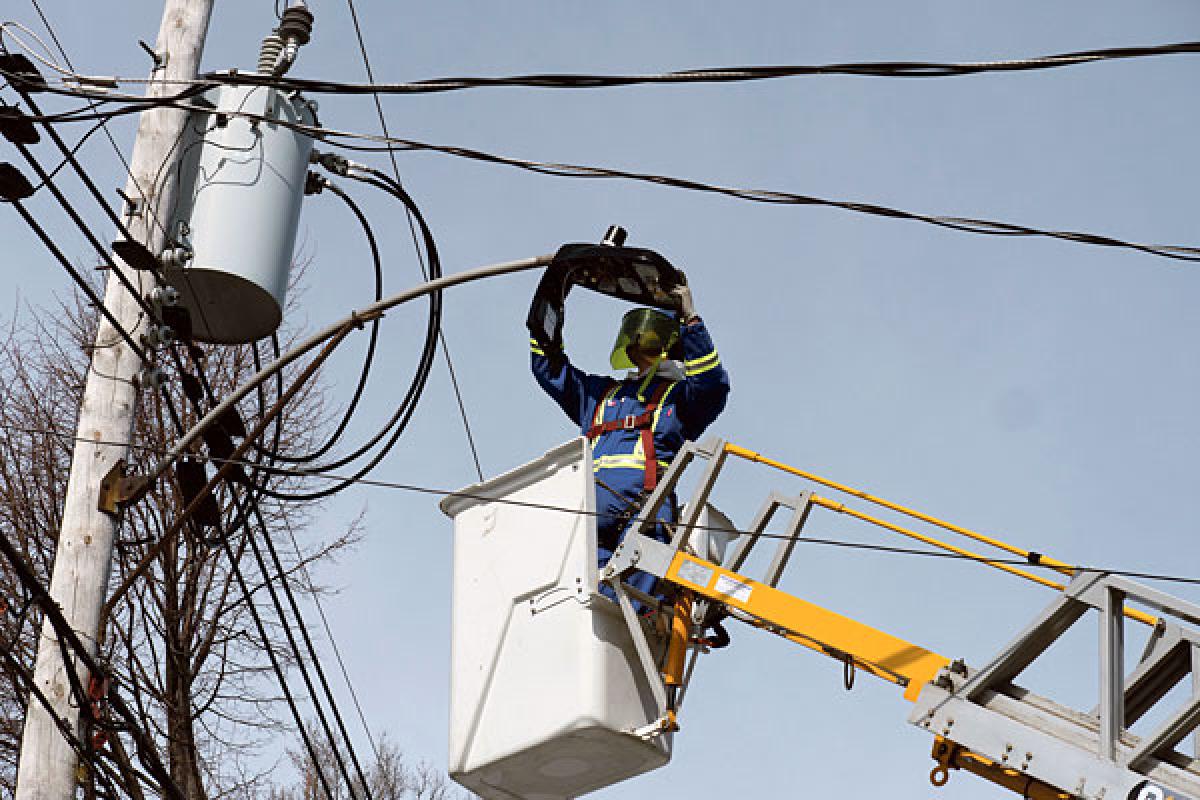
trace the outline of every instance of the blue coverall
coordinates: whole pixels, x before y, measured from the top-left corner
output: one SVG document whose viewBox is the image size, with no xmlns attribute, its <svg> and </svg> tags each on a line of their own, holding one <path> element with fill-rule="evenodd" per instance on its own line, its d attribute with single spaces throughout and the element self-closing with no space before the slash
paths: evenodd
<svg viewBox="0 0 1200 800">
<path fill-rule="evenodd" d="M 683 353 L 684 379 L 668 383 L 652 422 L 655 458 L 662 473 L 686 440 L 696 440 L 724 409 L 731 385 L 704 323 L 698 317 L 681 326 L 680 341 Z M 541 386 L 585 435 L 596 424 L 640 416 L 666 378 L 657 376 L 643 387 L 644 378 L 637 377 L 619 380 L 606 376 L 587 374 L 572 365 L 564 353 L 545 353 L 535 340 L 531 340 L 532 372 Z M 592 444 L 596 486 L 598 551 L 598 565 L 605 566 L 646 496 L 644 486 L 646 465 L 640 431 L 620 429 L 600 434 Z M 678 509 L 674 494 L 661 505 L 653 536 L 667 542 L 667 531 L 661 521 L 674 522 Z M 647 594 L 653 594 L 656 578 L 638 571 L 626 582 Z"/>
</svg>

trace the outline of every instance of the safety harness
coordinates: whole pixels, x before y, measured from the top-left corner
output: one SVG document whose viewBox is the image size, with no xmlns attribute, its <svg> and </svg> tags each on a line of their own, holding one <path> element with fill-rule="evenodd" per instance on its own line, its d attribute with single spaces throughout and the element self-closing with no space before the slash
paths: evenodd
<svg viewBox="0 0 1200 800">
<path fill-rule="evenodd" d="M 599 404 L 595 423 L 585 434 L 593 445 L 600 435 L 619 430 L 639 430 L 645 463 L 644 474 L 644 491 L 651 492 L 657 485 L 659 467 L 654 446 L 654 433 L 653 426 L 655 414 L 666 393 L 674 383 L 664 380 L 655 390 L 641 414 L 628 416 L 607 422 L 602 422 L 606 400 L 615 393 L 620 384 L 615 382 L 613 387 L 602 397 Z"/>
</svg>

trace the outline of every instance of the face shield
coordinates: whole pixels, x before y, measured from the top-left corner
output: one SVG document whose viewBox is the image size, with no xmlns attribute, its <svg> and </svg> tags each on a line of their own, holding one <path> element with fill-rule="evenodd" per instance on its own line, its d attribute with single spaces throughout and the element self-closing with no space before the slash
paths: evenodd
<svg viewBox="0 0 1200 800">
<path fill-rule="evenodd" d="M 637 308 L 625 314 L 610 356 L 610 363 L 614 369 L 636 369 L 637 367 L 628 355 L 628 348 L 632 345 L 652 358 L 665 355 L 679 337 L 679 324 L 672 316 L 656 310 L 647 308 Z"/>
</svg>

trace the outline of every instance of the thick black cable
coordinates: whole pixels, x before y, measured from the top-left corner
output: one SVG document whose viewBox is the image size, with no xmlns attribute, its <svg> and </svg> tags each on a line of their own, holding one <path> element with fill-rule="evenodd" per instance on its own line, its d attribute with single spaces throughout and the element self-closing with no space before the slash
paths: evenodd
<svg viewBox="0 0 1200 800">
<path fill-rule="evenodd" d="M 328 740 L 339 771 L 346 782 L 352 800 L 355 795 L 352 788 L 353 783 L 322 706 L 317 697 L 317 692 L 309 674 L 275 586 L 275 582 L 271 577 L 271 573 L 265 560 L 253 529 L 247 523 L 245 527 L 247 539 L 263 579 L 263 583 L 280 620 L 282 629 L 297 662 L 297 666 L 313 704 L 320 724 Z M 257 516 L 264 538 L 270 537 L 257 505 L 250 508 Z M 286 580 L 281 567 L 279 578 L 284 579 L 286 588 Z M 303 628 L 302 623 L 297 615 L 298 624 Z M 230 547 L 226 536 L 225 546 Z M 355 762 L 357 767 L 357 756 Z M 361 778 L 361 767 L 359 773 Z"/>
<path fill-rule="evenodd" d="M 108 247 L 101 243 L 67 198 L 57 187 L 53 180 L 25 145 L 18 143 L 14 144 L 47 188 L 106 265 L 106 269 L 114 273 L 118 280 L 146 315 L 151 319 L 156 319 L 155 311 L 143 296 L 138 286 L 136 286 L 111 254 Z M 68 159 L 75 164 L 76 170 L 82 176 L 87 176 L 71 154 Z M 55 139 L 60 145 L 64 153 L 70 153 L 65 144 L 56 134 Z M 97 195 L 106 209 L 102 196 Z M 85 178 L 85 183 L 91 183 L 90 178 Z"/>
<path fill-rule="evenodd" d="M 380 751 L 369 726 L 356 690 L 351 679 L 345 662 L 320 599 L 319 593 L 313 586 L 312 578 L 307 568 L 303 563 L 303 557 L 295 536 L 288 526 L 289 537 L 310 589 L 312 600 L 317 610 L 330 645 L 371 748 L 378 762 Z"/>
<path fill-rule="evenodd" d="M 0 655 L 7 663 L 7 671 L 16 688 L 18 679 L 24 683 L 27 691 L 38 703 L 52 720 L 65 740 L 81 761 L 96 771 L 102 778 L 106 789 L 116 798 L 114 782 L 121 785 L 128 794 L 133 794 L 125 783 L 125 777 L 100 757 L 100 753 L 93 748 L 85 746 L 75 734 L 67 720 L 58 714 L 32 675 L 7 648 L 0 648 Z M 150 778 L 130 765 L 135 777 L 158 791 L 163 791 Z"/>
<path fill-rule="evenodd" d="M 381 319 L 377 317 L 371 322 L 368 343 L 359 378 L 351 398 L 338 424 L 323 444 L 311 452 L 300 455 L 292 455 L 272 450 L 271 455 L 273 459 L 289 463 L 305 464 L 315 461 L 323 456 L 336 445 L 344 433 L 363 396 L 369 377 L 376 349 Z M 383 280 L 382 261 L 377 241 L 368 219 L 356 202 L 343 189 L 328 181 L 324 187 L 341 199 L 356 217 L 363 231 L 371 252 L 374 276 L 374 288 L 373 301 L 377 302 L 383 298 Z"/>
<path fill-rule="evenodd" d="M 387 455 L 404 432 L 424 391 L 436 352 L 436 333 L 440 324 L 442 304 L 441 291 L 430 294 L 430 309 L 424 345 L 414 378 L 392 418 L 371 438 L 353 452 L 324 465 L 296 470 L 302 475 L 315 475 L 349 464 L 366 454 L 390 433 L 378 452 L 349 479 L 322 490 L 311 492 L 285 493 L 263 488 L 266 497 L 279 500 L 314 500 L 330 496 L 346 488 L 372 471 Z M 432 233 L 418 207 L 405 190 L 374 179 L 358 178 L 361 180 L 391 193 L 411 209 L 421 229 L 430 263 L 430 273 L 434 278 L 441 277 L 441 262 Z"/>
<path fill-rule="evenodd" d="M 363 794 L 370 800 L 373 795 L 325 673 L 289 582 L 286 571 L 271 537 L 265 520 L 256 502 L 252 509 L 284 593 L 296 622 L 325 697 L 340 732 L 362 788 Z M 309 683 L 309 690 L 313 698 L 313 703 L 318 712 L 344 776 L 347 780 L 347 786 L 352 798 L 354 794 L 335 739 L 329 730 L 314 690 Z M 251 532 L 251 544 L 257 559 L 261 559 Z M 270 574 L 264 569 L 264 580 Z M 297 653 L 299 664 L 304 663 Z M 272 582 L 267 581 L 269 591 Z"/>
<path fill-rule="evenodd" d="M 94 134 L 104 128 L 105 122 L 102 120 L 91 127 L 71 146 L 70 150 L 71 156 L 77 156 L 79 151 Z M 47 173 L 52 179 L 67 166 L 71 163 L 69 158 L 63 157 L 55 167 Z M 33 187 L 35 193 L 44 187 L 44 183 L 40 182 Z"/>
<path fill-rule="evenodd" d="M 114 316 L 94 290 L 57 246 L 53 240 L 20 201 L 9 201 L 51 253 L 67 271 L 90 301 L 124 340 L 134 354 L 144 363 L 148 363 L 146 354 L 139 343 L 133 340 L 131 335 Z"/>
<path fill-rule="evenodd" d="M 430 79 L 406 83 L 364 84 L 241 73 L 207 73 L 204 79 L 227 84 L 267 86 L 318 93 L 349 94 L 417 94 L 492 87 L 518 87 L 552 89 L 590 89 L 652 84 L 728 83 L 797 77 L 838 75 L 872 77 L 928 78 L 961 76 L 1000 72 L 1018 72 L 1059 68 L 1097 62 L 1200 52 L 1200 41 L 1168 44 L 1100 49 L 1021 59 L 980 62 L 933 62 L 911 61 L 853 62 L 816 65 L 739 66 L 685 70 L 656 74 L 537 74 L 500 77 L 463 77 Z"/>
<path fill-rule="evenodd" d="M 292 544 L 297 560 L 308 584 L 313 602 L 318 612 L 324 630 L 372 750 L 378 759 L 380 752 L 366 719 L 363 709 L 320 599 L 319 594 L 316 590 L 295 536 L 290 526 L 286 526 L 287 533 Z M 273 441 L 269 451 L 274 453 L 279 451 L 282 431 L 282 415 L 277 415 L 275 420 Z M 265 413 L 266 405 L 263 387 L 261 384 L 256 388 L 259 401 L 259 416 Z M 284 395 L 282 372 L 277 372 L 276 377 L 276 402 Z M 271 339 L 274 359 L 280 357 L 279 341 L 277 334 L 272 334 Z M 261 369 L 261 362 L 256 342 L 252 347 L 256 372 Z M 340 712 L 336 704 L 331 701 L 332 707 L 340 720 Z M 260 450 L 256 455 L 255 463 L 260 463 L 263 454 Z"/>
<path fill-rule="evenodd" d="M 124 170 L 149 208 L 149 203 L 145 193 L 133 175 L 132 168 L 104 120 L 101 122 L 105 135 L 117 157 L 123 165 Z M 55 30 L 36 0 L 31 0 L 38 14 L 56 46 L 65 63 L 70 70 L 75 71 L 75 67 L 66 51 Z M 76 169 L 94 195 L 107 210 L 107 204 L 83 169 L 76 164 Z M 110 214 L 117 226 L 127 238 L 132 238 L 122 224 L 114 215 Z M 97 103 L 89 100 L 88 107 L 95 111 Z M 26 101 L 30 103 L 31 110 L 35 109 L 30 98 L 23 93 Z M 57 138 L 55 133 L 51 133 L 52 138 Z"/>
<path fill-rule="evenodd" d="M 326 737 L 330 744 L 342 775 L 349 787 L 353 785 L 341 756 L 341 753 L 307 671 L 306 663 L 292 634 L 291 627 L 275 592 L 273 579 L 265 564 L 249 518 L 252 514 L 266 544 L 279 580 L 305 644 L 309 659 L 316 671 L 326 699 L 334 716 L 366 797 L 370 800 L 371 793 L 352 741 L 348 734 L 339 708 L 330 688 L 328 681 L 287 577 L 287 573 L 271 538 L 269 529 L 258 502 L 264 488 L 258 484 L 257 478 L 262 464 L 257 460 L 247 480 L 248 485 L 245 497 L 239 498 L 235 487 L 230 484 L 230 495 L 237 511 L 234 527 L 244 527 L 246 537 L 260 569 L 264 583 L 271 597 Z M 200 385 L 209 403 L 215 405 L 216 397 L 204 371 L 198 368 Z M 204 413 L 196 398 L 189 397 L 199 415 Z M 276 445 L 283 427 L 280 423 L 275 426 Z M 183 427 L 176 417 L 176 426 L 182 433 Z"/>
<path fill-rule="evenodd" d="M 447 367 L 452 389 L 458 408 L 478 479 L 483 482 L 484 476 L 478 451 L 454 364 L 451 357 L 443 327 L 438 327 L 438 338 Z M 372 168 L 356 165 L 355 171 L 362 171 L 387 183 L 397 190 L 404 191 L 400 178 L 394 150 L 388 150 L 396 176 L 394 180 L 383 172 Z M 421 257 L 420 247 L 416 247 L 423 277 L 427 281 L 430 276 Z M 413 212 L 405 210 L 411 232 L 416 246 L 416 234 L 413 228 Z M 384 136 L 388 135 L 385 122 L 384 124 Z"/>
<path fill-rule="evenodd" d="M 1059 571 L 1052 566 L 1042 563 L 1031 564 L 1027 558 L 976 557 L 947 552 L 829 539 L 762 532 L 757 537 L 770 540 L 790 540 L 800 544 L 809 543 L 819 545 L 903 555 L 922 556 L 979 563 L 1013 565 Z M 577 508 L 482 495 L 467 491 L 446 489 L 402 482 L 367 478 L 361 478 L 352 482 L 365 486 L 442 497 L 453 497 L 537 510 L 542 510 L 584 517 L 598 517 L 601 512 L 581 510 Z M 1200 578 L 1085 564 L 1074 564 L 1070 569 L 1105 573 L 1128 577 L 1191 585 L 1200 585 Z M 267 467 L 262 470 L 282 476 L 338 481 L 351 480 L 349 476 L 333 474 L 314 475 L 281 467 Z M 62 431 L 21 426 L 5 426 L 9 430 L 60 437 L 66 440 L 85 441 L 97 444 L 112 444 L 108 442 L 80 438 Z M 748 536 L 754 535 L 752 531 L 724 526 L 695 524 L 694 529 Z M 215 464 L 232 463 L 253 467 L 256 462 L 215 458 L 211 456 L 199 456 Z M 162 447 L 135 446 L 140 449 L 158 456 L 168 453 Z"/>
<path fill-rule="evenodd" d="M 287 90 L 340 94 L 422 94 L 482 88 L 511 87 L 554 89 L 590 89 L 645 85 L 729 83 L 813 76 L 843 76 L 901 78 L 935 78 L 1054 69 L 1094 63 L 1200 52 L 1200 42 L 1182 42 L 1157 45 L 1106 48 L 1026 58 L 967 62 L 897 61 L 840 62 L 812 65 L 753 65 L 699 68 L 661 73 L 629 74 L 550 73 L 492 77 L 448 77 L 398 83 L 358 83 L 266 75 L 233 71 L 211 72 L 194 79 L 177 79 L 157 82 L 188 86 L 192 90 L 205 91 L 219 85 L 267 86 Z M 116 76 L 86 76 L 73 71 L 71 77 L 56 79 L 62 83 L 102 86 L 148 83 L 151 79 Z M 45 90 L 64 91 L 48 81 Z M 20 80 L 20 76 L 6 75 L 11 80 Z"/>
<path fill-rule="evenodd" d="M 1200 262 L 1200 246 L 1141 244 L 1106 235 L 1079 231 L 1045 229 L 1000 221 L 950 215 L 929 215 L 871 203 L 830 199 L 784 191 L 723 186 L 684 178 L 583 165 L 522 160 L 457 146 L 439 145 L 415 140 L 371 135 L 292 123 L 282 120 L 270 121 L 307 134 L 330 145 L 358 152 L 381 152 L 396 148 L 434 152 L 472 160 L 514 167 L 537 173 L 561 177 L 621 179 L 656 184 L 673 188 L 717 194 L 753 202 L 787 205 L 808 205 L 830 207 L 856 213 L 914 221 L 974 234 L 985 235 L 1051 238 L 1083 244 L 1132 250 L 1160 257 L 1189 262 Z M 350 143 L 346 139 L 382 143 L 367 145 Z M 260 115 L 238 113 L 245 118 L 264 120 Z M 192 109 L 188 104 L 176 104 L 172 107 Z"/>
<path fill-rule="evenodd" d="M 477 446 L 469 420 L 456 372 L 443 329 L 439 325 L 438 338 L 447 367 L 452 387 L 467 440 L 479 480 L 484 479 Z M 348 6 L 361 56 L 368 80 L 372 84 L 376 83 L 358 14 L 353 0 L 347 0 Z M 422 257 L 412 213 L 406 209 L 406 217 L 410 234 L 420 265 L 423 279 L 428 281 L 430 277 Z M 386 116 L 378 92 L 371 92 L 383 136 L 390 137 Z M 394 177 L 394 186 L 403 189 L 398 163 L 394 149 L 389 149 L 388 154 Z M 387 178 L 383 173 L 375 170 L 367 170 L 378 177 Z"/>
<path fill-rule="evenodd" d="M 335 800 L 335 796 L 317 757 L 317 752 L 310 738 L 303 718 L 292 694 L 290 685 L 275 653 L 251 591 L 241 569 L 240 562 L 232 547 L 224 525 L 217 522 L 217 537 L 224 549 L 262 642 L 275 675 L 303 743 L 308 752 L 328 800 Z M 234 528 L 244 530 L 246 539 L 257 554 L 257 547 L 250 521 L 235 492 L 231 490 L 230 494 L 236 509 Z M 261 571 L 264 583 L 276 604 L 281 625 L 287 634 L 302 674 L 308 683 L 303 661 L 299 656 L 286 619 L 278 605 L 268 571 Z M 181 433 L 186 430 L 170 396 L 166 394 L 164 386 L 164 394 L 168 413 L 177 432 Z M 332 744 L 332 735 L 326 731 Z"/>
<path fill-rule="evenodd" d="M 97 658 L 89 652 L 56 603 L 17 550 L 7 537 L 0 536 L 0 555 L 8 561 L 14 575 L 42 611 L 44 618 L 53 628 L 57 637 L 65 643 L 89 672 L 96 675 L 105 674 Z M 134 741 L 139 757 L 167 795 L 178 800 L 185 800 L 184 796 L 141 729 L 136 726 L 136 719 L 119 694 L 117 680 L 110 680 L 108 699 L 110 706 L 124 721 L 128 732 Z"/>
<path fill-rule="evenodd" d="M 969 217 L 923 214 L 870 203 L 830 199 L 796 193 L 762 189 L 730 187 L 670 176 L 582 165 L 529 161 L 505 157 L 467 148 L 430 144 L 413 140 L 393 139 L 386 147 L 397 145 L 410 149 L 431 151 L 482 162 L 514 167 L 536 173 L 560 177 L 610 179 L 622 179 L 693 191 L 717 194 L 754 202 L 787 205 L 806 205 L 830 207 L 861 214 L 914 221 L 975 234 L 1051 238 L 1093 245 L 1129 249 L 1161 257 L 1192 262 L 1200 262 L 1200 247 L 1169 245 L 1148 245 L 1126 241 L 1109 236 L 1084 232 L 1041 229 L 1017 224 Z M 350 149 L 373 151 L 385 148 L 365 146 L 349 146 L 326 138 L 327 142 Z"/>
<path fill-rule="evenodd" d="M 247 583 L 227 535 L 219 535 L 220 540 L 251 614 L 260 638 L 266 651 L 293 718 L 297 725 L 299 734 L 305 746 L 328 800 L 333 800 L 336 796 L 332 790 L 318 757 L 281 666 L 272 646 L 260 614 L 253 600 L 252 593 Z M 253 541 L 253 533 L 247 528 L 246 537 Z M 263 574 L 264 583 L 269 583 L 267 575 Z M 287 626 L 283 623 L 285 630 Z"/>
</svg>

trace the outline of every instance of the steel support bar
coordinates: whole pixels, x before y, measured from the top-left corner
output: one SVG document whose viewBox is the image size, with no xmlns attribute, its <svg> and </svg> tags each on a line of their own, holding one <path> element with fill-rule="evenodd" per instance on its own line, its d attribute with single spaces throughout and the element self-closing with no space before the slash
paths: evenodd
<svg viewBox="0 0 1200 800">
<path fill-rule="evenodd" d="M 862 490 L 851 487 L 765 457 L 760 454 L 733 444 L 727 444 L 726 449 L 730 454 L 786 472 L 827 487 L 958 534 L 1048 567 L 1069 576 L 1074 574 L 1075 568 L 1064 562 L 1020 548 L 994 538 L 870 494 Z"/>
<path fill-rule="evenodd" d="M 678 550 L 686 540 L 706 504 L 727 456 L 723 441 L 708 441 L 696 449 L 698 453 L 709 457 L 709 463 L 689 504 L 685 517 L 678 526 L 672 541 L 673 548 Z"/>
<path fill-rule="evenodd" d="M 1058 597 L 1047 607 L 994 659 L 985 667 L 973 675 L 961 692 L 969 700 L 975 701 L 986 691 L 998 684 L 1010 681 L 1018 675 L 1088 611 L 1089 605 L 1077 597 L 1102 579 L 1097 573 L 1083 573 L 1068 586 L 1066 593 Z"/>
<path fill-rule="evenodd" d="M 1125 725 L 1132 725 L 1192 671 L 1191 644 L 1183 638 L 1177 626 L 1168 625 L 1163 635 L 1152 640 L 1153 646 L 1148 649 L 1135 669 L 1125 680 Z M 1099 714 L 1098 708 L 1094 713 Z"/>
<path fill-rule="evenodd" d="M 795 499 L 793 507 L 794 511 L 785 531 L 784 537 L 779 543 L 775 554 L 765 576 L 765 583 L 773 587 L 777 587 L 788 562 L 794 550 L 797 541 L 807 521 L 812 508 L 811 492 L 803 492 Z"/>
<path fill-rule="evenodd" d="M 1100 722 L 1099 755 L 1108 760 L 1114 759 L 1118 740 L 1124 725 L 1124 635 L 1122 613 L 1124 605 L 1124 594 L 1118 590 L 1110 588 L 1105 592 L 1103 606 L 1100 611 L 1100 664 L 1099 685 L 1100 695 L 1099 716 Z"/>
<path fill-rule="evenodd" d="M 749 530 L 741 536 L 732 554 L 728 560 L 728 567 L 735 571 L 740 571 L 753 548 L 778 510 L 782 507 L 796 508 L 795 501 L 773 491 L 755 516 Z"/>
<path fill-rule="evenodd" d="M 1160 797 L 1200 797 L 1200 775 L 1151 757 L 1137 772 L 1123 765 L 1131 746 L 1119 741 L 1115 761 L 1097 757 L 1097 727 L 1074 719 L 1069 712 L 1044 700 L 1036 704 L 992 692 L 978 702 L 967 701 L 960 689 L 945 689 L 934 683 L 918 699 L 909 718 L 910 723 L 980 754 L 1003 768 L 1012 769 L 1084 800 L 1123 800 L 1134 797 L 1134 790 L 1150 781 L 1168 789 Z"/>
<path fill-rule="evenodd" d="M 1191 700 L 1161 725 L 1157 730 L 1145 737 L 1129 757 L 1128 765 L 1130 769 L 1139 770 L 1147 766 L 1151 757 L 1156 757 L 1163 749 L 1173 747 L 1189 734 L 1195 730 L 1200 722 L 1200 695 L 1194 695 Z"/>
<path fill-rule="evenodd" d="M 619 605 L 633 641 L 641 665 L 648 680 L 648 684 L 655 699 L 660 715 L 664 715 L 668 707 L 667 691 L 648 643 L 640 621 L 625 588 L 619 580 L 614 580 L 609 583 L 617 597 Z"/>
</svg>

